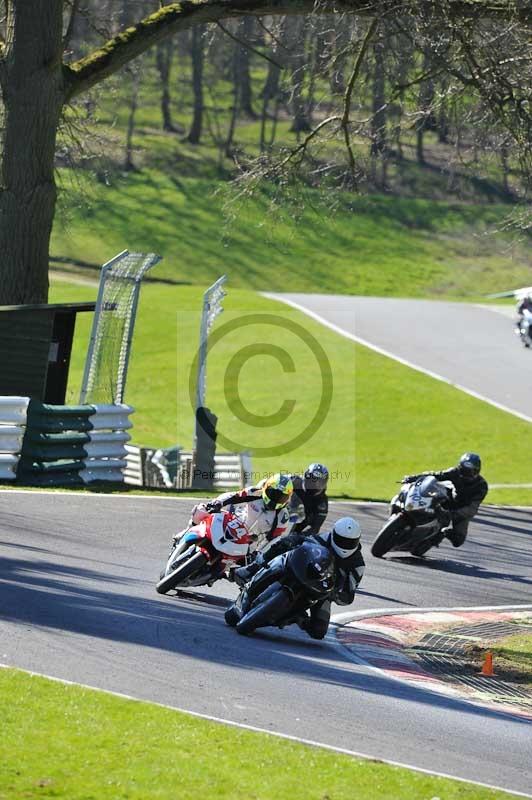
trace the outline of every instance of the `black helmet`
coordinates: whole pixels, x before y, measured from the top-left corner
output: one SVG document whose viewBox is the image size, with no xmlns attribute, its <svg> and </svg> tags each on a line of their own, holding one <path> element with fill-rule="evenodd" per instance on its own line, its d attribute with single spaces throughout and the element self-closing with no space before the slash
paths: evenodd
<svg viewBox="0 0 532 800">
<path fill-rule="evenodd" d="M 466 453 L 459 459 L 458 470 L 461 476 L 466 479 L 472 480 L 480 474 L 481 466 L 481 460 L 479 455 L 474 453 L 470 452 Z"/>
<path fill-rule="evenodd" d="M 326 490 L 329 476 L 328 469 L 323 464 L 317 463 L 311 463 L 304 474 L 303 489 L 310 494 L 320 494 Z"/>
</svg>

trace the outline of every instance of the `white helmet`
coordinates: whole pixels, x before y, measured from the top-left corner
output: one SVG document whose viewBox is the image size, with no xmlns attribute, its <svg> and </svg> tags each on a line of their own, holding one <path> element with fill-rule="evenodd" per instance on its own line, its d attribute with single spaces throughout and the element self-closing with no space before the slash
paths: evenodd
<svg viewBox="0 0 532 800">
<path fill-rule="evenodd" d="M 360 525 L 356 520 L 351 517 L 343 517 L 336 521 L 331 532 L 331 544 L 334 551 L 339 558 L 350 558 L 360 545 Z"/>
<path fill-rule="evenodd" d="M 351 517 L 345 517 L 338 520 L 334 525 L 331 534 L 331 545 L 336 554 L 341 558 L 346 558 L 352 555 L 358 548 L 360 544 L 361 528 L 359 523 Z"/>
</svg>

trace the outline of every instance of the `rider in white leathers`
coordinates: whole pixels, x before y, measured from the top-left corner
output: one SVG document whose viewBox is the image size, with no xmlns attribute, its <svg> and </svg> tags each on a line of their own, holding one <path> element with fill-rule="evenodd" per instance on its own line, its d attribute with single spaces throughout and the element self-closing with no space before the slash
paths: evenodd
<svg viewBox="0 0 532 800">
<path fill-rule="evenodd" d="M 215 500 L 205 504 L 201 512 L 201 506 L 196 508 L 193 513 L 193 521 L 199 513 L 215 512 L 225 508 L 241 518 L 245 524 L 252 538 L 253 542 L 250 548 L 250 552 L 260 549 L 273 539 L 281 536 L 287 532 L 290 526 L 289 512 L 286 507 L 293 491 L 293 486 L 290 476 L 282 474 L 277 474 L 262 480 L 257 485 L 248 487 L 236 493 L 224 493 Z"/>
</svg>

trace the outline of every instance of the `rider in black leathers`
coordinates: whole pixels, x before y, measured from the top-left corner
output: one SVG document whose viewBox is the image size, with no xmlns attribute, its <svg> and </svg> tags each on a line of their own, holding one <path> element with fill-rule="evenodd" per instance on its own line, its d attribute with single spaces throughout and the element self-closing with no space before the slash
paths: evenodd
<svg viewBox="0 0 532 800">
<path fill-rule="evenodd" d="M 469 524 L 476 514 L 488 491 L 488 484 L 480 474 L 481 460 L 476 453 L 466 453 L 461 457 L 457 466 L 441 471 L 428 471 L 413 475 L 405 476 L 404 482 L 412 482 L 421 476 L 432 475 L 438 480 L 451 482 L 455 489 L 455 497 L 450 502 L 449 518 L 445 527 L 441 531 L 442 535 L 450 540 L 454 547 L 460 547 L 465 541 L 467 535 Z"/>
<path fill-rule="evenodd" d="M 328 469 L 324 465 L 317 463 L 311 463 L 303 476 L 295 475 L 291 476 L 294 489 L 289 508 L 295 508 L 298 504 L 303 506 L 305 518 L 292 527 L 292 532 L 312 534 L 317 534 L 325 521 L 328 513 L 328 497 L 326 492 L 329 475 Z"/>
<path fill-rule="evenodd" d="M 361 552 L 360 537 L 360 524 L 351 518 L 342 518 L 335 523 L 331 532 L 310 536 L 293 532 L 273 542 L 257 556 L 260 570 L 244 589 L 240 597 L 226 613 L 226 621 L 233 626 L 231 614 L 234 607 L 238 607 L 240 617 L 246 613 L 254 599 L 282 575 L 283 567 L 275 565 L 268 566 L 276 556 L 293 549 L 308 539 L 328 548 L 333 553 L 335 569 L 335 587 L 332 597 L 312 606 L 309 613 L 299 618 L 298 625 L 314 639 L 323 639 L 328 629 L 331 611 L 331 600 L 340 605 L 348 605 L 353 602 L 356 589 L 364 573 L 365 563 Z M 238 571 L 244 572 L 246 568 L 242 569 Z"/>
</svg>

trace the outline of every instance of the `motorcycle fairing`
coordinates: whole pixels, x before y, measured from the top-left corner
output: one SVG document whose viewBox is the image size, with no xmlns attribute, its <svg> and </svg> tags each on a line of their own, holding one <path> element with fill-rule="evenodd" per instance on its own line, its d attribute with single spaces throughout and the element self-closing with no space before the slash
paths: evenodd
<svg viewBox="0 0 532 800">
<path fill-rule="evenodd" d="M 248 539 L 246 529 L 242 527 L 232 529 L 225 518 L 226 514 L 222 512 L 212 515 L 210 523 L 210 534 L 211 540 L 215 548 L 223 554 L 238 558 L 247 555 L 249 547 L 248 543 L 241 539 Z M 238 537 L 241 541 L 236 541 L 234 537 Z"/>
</svg>

